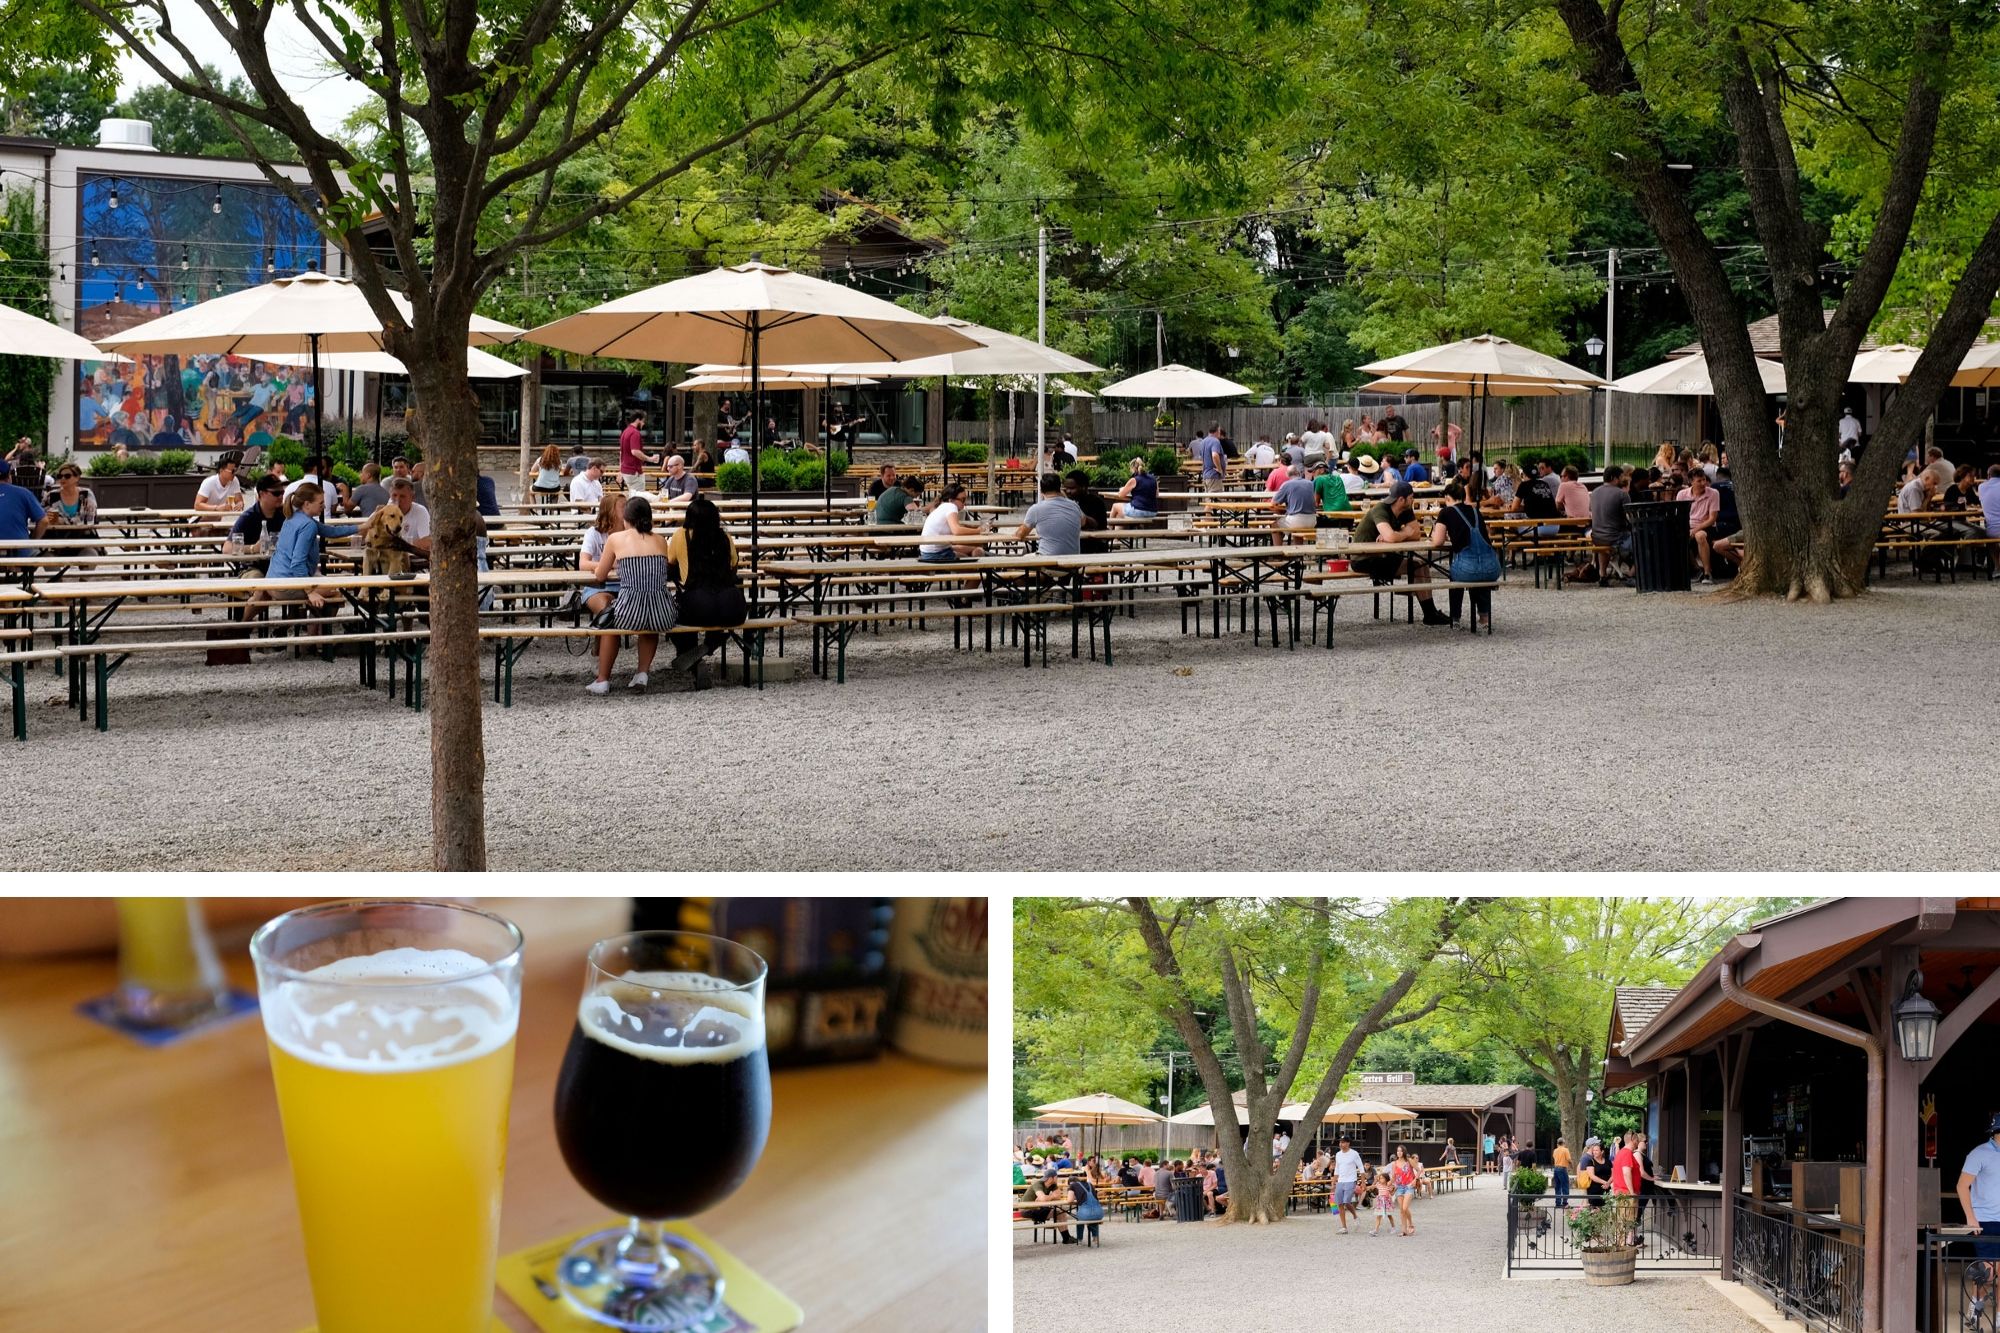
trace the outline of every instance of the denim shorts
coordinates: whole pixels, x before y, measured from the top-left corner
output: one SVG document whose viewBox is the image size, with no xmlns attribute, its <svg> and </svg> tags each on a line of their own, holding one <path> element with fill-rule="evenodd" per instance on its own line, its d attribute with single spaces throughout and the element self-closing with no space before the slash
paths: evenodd
<svg viewBox="0 0 2000 1333">
<path fill-rule="evenodd" d="M 1128 505 L 1125 512 L 1125 517 L 1135 519 L 1151 519 L 1159 517 L 1157 512 L 1142 509 Z"/>
<path fill-rule="evenodd" d="M 921 562 L 932 563 L 959 563 L 965 559 L 952 550 L 948 549 L 941 552 L 933 553 L 921 553 L 918 558 Z"/>
<path fill-rule="evenodd" d="M 1335 1201 L 1337 1205 L 1346 1206 L 1354 1203 L 1356 1191 L 1356 1181 L 1342 1181 L 1335 1184 Z"/>
<path fill-rule="evenodd" d="M 1988 1222 L 1978 1223 L 1978 1233 L 1973 1240 L 1973 1247 L 1977 1258 L 1991 1262 L 2000 1259 L 2000 1222 Z"/>
</svg>

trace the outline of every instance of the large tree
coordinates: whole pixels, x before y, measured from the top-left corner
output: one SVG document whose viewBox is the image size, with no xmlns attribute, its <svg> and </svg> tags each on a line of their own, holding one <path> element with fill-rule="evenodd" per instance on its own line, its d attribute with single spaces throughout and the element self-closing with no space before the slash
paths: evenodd
<svg viewBox="0 0 2000 1333">
<path fill-rule="evenodd" d="M 1989 191 L 1978 191 L 2000 131 L 1987 109 L 2000 67 L 2000 41 L 1992 8 L 1932 0 L 1890 6 L 1798 5 L 1771 0 L 1730 0 L 1679 10 L 1664 24 L 1653 8 L 1608 0 L 1554 0 L 1553 10 L 1570 42 L 1566 58 L 1588 96 L 1563 123 L 1587 160 L 1629 190 L 1657 236 L 1685 295 L 1711 368 L 1747 535 L 1747 555 L 1734 591 L 1823 601 L 1859 593 L 1898 467 L 1987 318 L 2000 282 L 2000 214 Z M 1837 481 L 1838 423 L 1849 364 L 1897 285 L 1917 220 L 1927 208 L 1960 215 L 1967 248 L 1948 297 L 1926 330 L 1924 354 L 1884 414 L 1844 500 Z M 1723 255 L 1704 231 L 1668 148 L 1677 124 L 1689 119 L 1725 122 L 1732 136 L 1778 319 L 1787 381 L 1786 426 L 1782 450 Z M 1831 180 L 1855 192 L 1862 215 L 1846 229 L 1851 264 L 1831 263 L 1831 230 L 1812 204 L 1815 184 Z"/>
<path fill-rule="evenodd" d="M 1793 901 L 1614 896 L 1507 898 L 1497 900 L 1451 940 L 1453 986 L 1445 1005 L 1443 1027 L 1463 1049 L 1491 1041 L 1500 1043 L 1554 1087 L 1562 1135 L 1574 1146 L 1585 1141 L 1591 1098 L 1603 1094 L 1603 1069 L 1614 991 L 1620 985 L 1679 984 L 1701 966 L 1729 933 L 1784 909 Z"/>
<path fill-rule="evenodd" d="M 1247 88 L 1232 50 L 1273 15 L 1222 15 L 1192 0 L 1015 4 L 997 0 L 923 0 L 887 7 L 850 0 L 393 0 L 360 6 L 303 0 L 281 7 L 301 24 L 333 72 L 365 88 L 379 105 L 379 133 L 350 143 L 313 118 L 276 67 L 268 38 L 277 7 L 254 0 L 191 0 L 204 22 L 222 35 L 239 59 L 251 95 L 235 95 L 200 66 L 168 0 L 57 0 L 43 11 L 90 16 L 108 45 L 131 51 L 169 88 L 210 105 L 269 181 L 319 218 L 385 327 L 384 345 L 407 366 L 424 427 L 435 528 L 431 592 L 433 865 L 441 869 L 483 869 L 486 853 L 474 535 L 478 413 L 462 355 L 475 307 L 509 266 L 630 206 L 704 161 L 770 127 L 796 139 L 841 98 L 851 76 L 894 59 L 941 124 L 956 123 L 966 96 L 1011 97 L 1043 132 L 1057 132 L 1079 106 L 1129 105 L 1162 152 L 1211 159 Z M 642 176 L 575 193 L 558 187 L 567 164 L 624 134 L 646 134 L 674 147 Z M 284 137 L 309 179 L 301 186 L 259 154 L 258 126 Z M 1168 118 L 1154 108 L 1168 93 L 1190 99 L 1188 112 Z M 387 250 L 370 249 L 368 228 L 380 227 Z M 407 320 L 390 300 L 398 290 L 409 299 Z"/>
<path fill-rule="evenodd" d="M 1016 1005 L 1040 1016 L 1034 1025 L 1047 1036 L 1045 1049 L 1061 1060 L 1063 1028 L 1074 1022 L 1079 1057 L 1130 1026 L 1132 1014 L 1167 1022 L 1184 1043 L 1215 1119 L 1216 1136 L 1229 1188 L 1229 1219 L 1253 1223 L 1278 1222 L 1311 1136 L 1302 1133 L 1274 1160 L 1273 1128 L 1284 1103 L 1304 1100 L 1303 1124 L 1318 1124 L 1368 1038 L 1433 1012 L 1439 998 L 1431 986 L 1434 959 L 1482 905 L 1478 900 L 1413 899 L 1387 903 L 1335 899 L 1133 898 L 1124 900 L 1021 900 L 1016 907 Z M 1050 1094 L 1099 1090 L 1043 1085 Z M 1240 1084 L 1244 1106 L 1232 1100 Z"/>
</svg>

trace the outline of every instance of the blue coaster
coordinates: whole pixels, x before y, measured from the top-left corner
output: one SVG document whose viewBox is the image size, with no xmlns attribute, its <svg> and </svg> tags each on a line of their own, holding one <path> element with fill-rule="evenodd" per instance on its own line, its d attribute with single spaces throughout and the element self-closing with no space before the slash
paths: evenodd
<svg viewBox="0 0 2000 1333">
<path fill-rule="evenodd" d="M 232 988 L 227 991 L 225 1004 L 210 1016 L 188 1026 L 176 1028 L 139 1027 L 128 1022 L 116 1011 L 114 996 L 107 994 L 83 1002 L 76 1008 L 80 1014 L 146 1046 L 161 1047 L 172 1045 L 187 1037 L 207 1032 L 258 1010 L 258 1001 L 253 994 Z"/>
</svg>

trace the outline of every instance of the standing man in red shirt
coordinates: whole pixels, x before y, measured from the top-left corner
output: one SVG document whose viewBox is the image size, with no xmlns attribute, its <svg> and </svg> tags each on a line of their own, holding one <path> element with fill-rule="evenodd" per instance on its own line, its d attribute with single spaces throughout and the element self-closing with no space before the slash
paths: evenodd
<svg viewBox="0 0 2000 1333">
<path fill-rule="evenodd" d="M 1611 1193 L 1622 1198 L 1615 1206 L 1621 1210 L 1621 1217 L 1633 1222 L 1636 1209 L 1636 1200 L 1640 1187 L 1640 1169 L 1635 1149 L 1638 1137 L 1637 1131 L 1627 1131 L 1622 1137 L 1611 1167 Z M 1637 1238 L 1635 1234 L 1627 1237 L 1627 1244 L 1637 1244 Z M 1631 1202 L 1621 1201 L 1628 1196 L 1632 1198 Z"/>
<path fill-rule="evenodd" d="M 645 453 L 642 448 L 642 431 L 646 419 L 644 412 L 634 412 L 620 435 L 619 471 L 621 483 L 628 495 L 644 491 L 643 468 L 659 461 L 655 456 Z"/>
</svg>

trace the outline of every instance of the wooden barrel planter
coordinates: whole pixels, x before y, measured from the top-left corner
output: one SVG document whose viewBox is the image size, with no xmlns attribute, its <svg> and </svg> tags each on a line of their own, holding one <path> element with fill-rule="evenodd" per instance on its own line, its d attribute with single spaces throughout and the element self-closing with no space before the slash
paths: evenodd
<svg viewBox="0 0 2000 1333">
<path fill-rule="evenodd" d="M 1615 1286 L 1632 1284 L 1635 1276 L 1636 1247 L 1627 1246 L 1609 1250 L 1586 1250 L 1581 1252 L 1581 1260 L 1587 1284 L 1593 1286 Z"/>
</svg>

